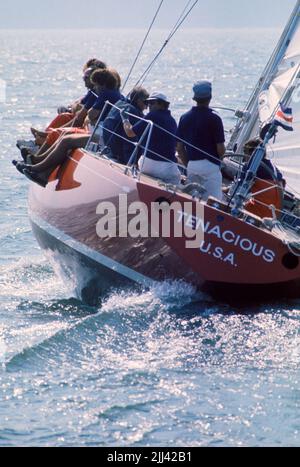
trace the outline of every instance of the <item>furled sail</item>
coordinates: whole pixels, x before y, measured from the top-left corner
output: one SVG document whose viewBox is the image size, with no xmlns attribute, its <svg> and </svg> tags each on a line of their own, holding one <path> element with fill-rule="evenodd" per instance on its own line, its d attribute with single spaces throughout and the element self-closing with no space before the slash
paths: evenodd
<svg viewBox="0 0 300 467">
<path fill-rule="evenodd" d="M 293 112 L 293 132 L 287 132 L 280 130 L 274 143 L 269 145 L 269 155 L 273 157 L 276 164 L 283 172 L 288 184 L 288 188 L 300 195 L 300 80 L 296 78 L 299 75 L 300 63 L 300 23 L 298 26 L 287 50 L 279 66 L 278 71 L 268 90 L 261 93 L 260 97 L 259 106 L 260 122 L 263 123 L 271 119 L 282 98 L 282 97 L 293 81 L 296 77 L 295 84 L 293 87 L 289 104 Z"/>
<path fill-rule="evenodd" d="M 296 80 L 300 67 L 300 0 L 298 0 L 287 25 L 275 50 L 247 105 L 244 117 L 240 119 L 229 143 L 229 150 L 241 152 L 246 140 L 257 135 L 261 126 L 274 118 L 274 114 L 287 90 L 291 89 L 290 107 L 292 107 L 294 118 L 294 132 L 286 132 L 280 129 L 275 142 L 269 146 L 269 153 L 274 157 L 274 161 L 283 171 L 290 189 L 300 194 L 300 82 Z"/>
</svg>

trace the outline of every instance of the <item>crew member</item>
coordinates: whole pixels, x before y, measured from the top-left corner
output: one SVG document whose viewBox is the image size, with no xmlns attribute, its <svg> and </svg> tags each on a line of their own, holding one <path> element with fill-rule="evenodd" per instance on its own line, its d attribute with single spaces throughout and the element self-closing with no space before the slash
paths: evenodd
<svg viewBox="0 0 300 467">
<path fill-rule="evenodd" d="M 207 81 L 199 81 L 193 86 L 194 95 L 193 100 L 198 104 L 181 117 L 178 129 L 177 135 L 179 139 L 177 146 L 178 153 L 183 163 L 187 168 L 188 181 L 193 181 L 193 176 L 198 175 L 203 179 L 202 184 L 206 190 L 203 199 L 207 200 L 209 195 L 222 200 L 222 176 L 220 168 L 222 159 L 225 153 L 225 140 L 223 123 L 220 117 L 209 107 L 212 97 L 212 84 Z"/>
<path fill-rule="evenodd" d="M 143 112 L 147 107 L 147 101 L 149 94 L 146 89 L 140 86 L 136 86 L 131 92 L 128 98 L 119 101 L 115 104 L 117 108 L 113 107 L 106 118 L 103 123 L 103 137 L 105 146 L 109 148 L 111 156 L 116 159 L 121 163 L 127 165 L 134 148 L 134 144 L 136 141 L 136 137 L 132 142 L 127 140 L 127 136 L 123 128 L 122 120 L 120 112 L 123 111 L 127 113 L 127 117 L 132 125 L 133 125 L 139 121 L 136 117 L 143 118 L 144 116 Z"/>
<path fill-rule="evenodd" d="M 248 211 L 262 218 L 273 217 L 272 206 L 275 206 L 277 217 L 280 217 L 280 212 L 283 206 L 283 192 L 286 183 L 281 172 L 279 170 L 267 157 L 266 150 L 264 156 L 264 157 L 257 172 L 257 177 L 252 189 L 253 197 L 250 201 L 246 203 L 245 208 Z M 262 139 L 258 137 L 246 142 L 244 146 L 244 155 L 250 158 L 259 145 L 262 143 Z"/>
<path fill-rule="evenodd" d="M 176 140 L 177 124 L 169 109 L 170 103 L 167 97 L 163 93 L 155 92 L 145 101 L 149 104 L 150 111 L 145 119 L 154 123 L 147 154 L 140 158 L 139 165 L 141 172 L 175 185 L 180 184 L 181 175 L 177 166 L 176 151 Z M 147 122 L 141 121 L 132 126 L 128 119 L 123 123 L 125 132 L 129 138 L 141 138 L 147 127 Z M 145 147 L 147 137 L 142 143 Z"/>
</svg>

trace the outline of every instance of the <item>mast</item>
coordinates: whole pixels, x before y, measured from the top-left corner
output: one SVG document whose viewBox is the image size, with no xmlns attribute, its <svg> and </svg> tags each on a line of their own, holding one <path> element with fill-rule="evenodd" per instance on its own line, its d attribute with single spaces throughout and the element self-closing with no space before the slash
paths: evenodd
<svg viewBox="0 0 300 467">
<path fill-rule="evenodd" d="M 300 0 L 297 0 L 296 4 L 287 24 L 275 49 L 260 79 L 255 88 L 253 93 L 248 102 L 243 117 L 238 122 L 235 128 L 227 149 L 235 152 L 239 152 L 241 151 L 246 140 L 250 138 L 254 129 L 258 122 L 259 118 L 259 97 L 262 91 L 268 90 L 278 70 L 278 68 L 284 57 L 299 24 L 300 18 Z"/>
<path fill-rule="evenodd" d="M 276 122 L 275 117 L 277 111 L 280 106 L 286 108 L 290 103 L 293 93 L 296 88 L 300 78 L 300 63 L 296 68 L 294 75 L 285 91 L 281 101 L 273 113 L 272 118 L 272 122 L 264 140 L 255 151 L 251 158 L 249 163 L 245 166 L 240 179 L 236 182 L 231 199 L 230 203 L 232 207 L 231 215 L 238 216 L 244 204 L 256 178 L 257 172 L 265 155 L 267 143 L 276 135 L 279 124 Z"/>
</svg>

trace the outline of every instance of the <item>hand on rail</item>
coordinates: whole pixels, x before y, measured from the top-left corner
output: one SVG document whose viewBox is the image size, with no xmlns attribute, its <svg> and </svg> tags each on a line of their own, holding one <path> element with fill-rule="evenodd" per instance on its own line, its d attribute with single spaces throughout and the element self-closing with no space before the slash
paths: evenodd
<svg viewBox="0 0 300 467">
<path fill-rule="evenodd" d="M 122 120 L 123 124 L 128 121 L 129 121 L 128 118 L 128 116 L 125 108 L 120 111 L 120 116 Z"/>
<path fill-rule="evenodd" d="M 129 138 L 133 138 L 136 137 L 136 134 L 133 132 L 131 123 L 130 122 L 128 119 L 124 119 L 123 122 L 123 127 L 126 134 Z"/>
</svg>

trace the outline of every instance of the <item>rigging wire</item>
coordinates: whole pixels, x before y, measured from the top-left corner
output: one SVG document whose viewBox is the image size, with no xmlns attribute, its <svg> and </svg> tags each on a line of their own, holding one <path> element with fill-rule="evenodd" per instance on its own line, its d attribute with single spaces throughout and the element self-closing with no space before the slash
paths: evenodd
<svg viewBox="0 0 300 467">
<path fill-rule="evenodd" d="M 193 9 L 195 7 L 199 0 L 188 0 L 188 1 L 182 12 L 179 17 L 171 31 L 167 39 L 146 70 L 138 81 L 133 88 L 139 85 L 142 85 L 146 78 L 146 77 L 150 72 L 156 61 L 163 51 L 164 49 L 188 16 Z M 149 35 L 156 19 L 161 8 L 163 4 L 164 0 L 161 0 L 157 10 L 147 32 L 128 75 L 122 88 L 122 92 L 123 91 L 137 62 L 142 50 Z M 192 1 L 194 3 L 191 5 Z"/>
<path fill-rule="evenodd" d="M 123 92 L 127 84 L 135 66 L 137 62 L 148 37 L 152 29 L 158 15 L 160 11 L 163 4 L 164 0 L 161 0 L 153 19 L 144 38 L 136 56 L 132 65 L 129 72 L 127 77 L 122 88 L 122 92 Z"/>
<path fill-rule="evenodd" d="M 177 27 L 180 22 L 184 16 L 189 7 L 193 0 L 188 0 L 188 1 L 182 12 L 179 17 L 173 28 L 170 33 L 170 35 L 173 34 L 175 34 L 176 30 Z"/>
<path fill-rule="evenodd" d="M 179 18 L 175 24 L 169 35 L 162 46 L 148 66 L 140 78 L 137 82 L 135 86 L 140 85 L 143 83 L 153 67 L 155 63 L 172 38 L 192 11 L 198 2 L 200 0 L 194 0 L 193 4 L 190 7 L 190 5 L 193 0 L 189 0 L 186 5 L 181 14 Z"/>
<path fill-rule="evenodd" d="M 151 31 L 158 15 L 165 0 L 161 0 L 159 4 L 155 14 L 148 29 L 145 36 L 139 49 L 132 65 L 127 76 L 122 88 L 121 93 L 123 93 L 126 86 L 132 73 L 137 62 L 139 58 L 144 46 Z M 111 135 L 105 146 L 107 147 L 110 143 L 113 137 L 113 133 Z M 118 127 L 118 122 L 115 126 L 114 130 L 116 131 Z M 127 97 L 129 97 L 131 93 L 128 93 Z M 133 97 L 133 95 L 131 95 L 131 100 Z"/>
</svg>

